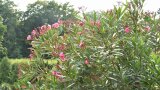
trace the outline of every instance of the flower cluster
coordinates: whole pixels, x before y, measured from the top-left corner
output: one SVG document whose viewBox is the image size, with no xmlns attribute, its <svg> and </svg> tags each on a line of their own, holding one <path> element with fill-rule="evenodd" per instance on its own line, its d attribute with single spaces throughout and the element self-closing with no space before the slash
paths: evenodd
<svg viewBox="0 0 160 90">
<path fill-rule="evenodd" d="M 62 23 L 62 21 L 58 21 L 60 22 L 57 22 L 53 24 L 52 25 L 52 26 L 48 24 L 49 25 L 42 25 L 42 26 L 37 28 L 37 29 L 32 30 L 31 35 L 29 35 L 27 36 L 27 40 L 35 40 L 33 39 L 39 36 L 39 35 L 43 35 L 44 34 L 48 31 L 52 29 L 56 29 L 59 28 L 59 27 Z"/>
<path fill-rule="evenodd" d="M 64 77 L 61 73 L 56 71 L 52 71 L 52 75 L 54 76 L 62 82 L 63 81 L 64 81 L 63 77 Z"/>
</svg>

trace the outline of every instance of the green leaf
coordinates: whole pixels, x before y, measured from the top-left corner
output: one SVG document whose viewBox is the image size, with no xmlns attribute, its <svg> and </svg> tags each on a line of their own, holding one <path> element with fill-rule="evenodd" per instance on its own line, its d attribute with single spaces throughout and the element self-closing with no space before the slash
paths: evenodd
<svg viewBox="0 0 160 90">
<path fill-rule="evenodd" d="M 59 30 L 59 35 L 57 36 L 64 36 L 64 30 L 62 26 L 61 26 Z"/>
</svg>

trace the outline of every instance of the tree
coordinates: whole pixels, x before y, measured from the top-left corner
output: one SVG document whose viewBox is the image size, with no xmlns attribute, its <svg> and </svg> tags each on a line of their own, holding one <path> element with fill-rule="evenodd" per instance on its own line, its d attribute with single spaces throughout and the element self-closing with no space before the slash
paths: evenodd
<svg viewBox="0 0 160 90">
<path fill-rule="evenodd" d="M 6 47 L 7 48 L 8 56 L 9 57 L 13 58 L 18 57 L 22 56 L 20 54 L 20 48 L 17 42 L 17 30 L 19 22 L 19 18 L 20 14 L 18 13 L 21 13 L 14 8 L 15 7 L 16 7 L 14 3 L 12 2 L 14 1 L 6 0 L 0 0 L 0 15 L 2 16 L 4 25 L 8 26 L 7 27 L 7 31 L 4 36 L 4 40 L 3 43 L 4 47 Z"/>
<path fill-rule="evenodd" d="M 6 32 L 6 27 L 7 26 L 3 25 L 2 21 L 2 17 L 0 17 L 0 58 L 3 58 L 6 54 L 6 48 L 3 47 L 2 44 L 4 32 Z"/>
<path fill-rule="evenodd" d="M 23 56 L 28 57 L 29 53 L 30 53 L 28 49 L 29 45 L 27 41 L 26 43 L 26 38 L 28 34 L 30 34 L 31 31 L 36 27 L 40 26 L 44 24 L 53 24 L 53 23 L 58 21 L 58 19 L 62 19 L 62 20 L 71 18 L 75 18 L 75 17 L 77 13 L 73 8 L 73 7 L 68 4 L 70 3 L 66 3 L 61 5 L 58 4 L 54 1 L 37 1 L 34 3 L 29 5 L 27 10 L 23 15 L 21 19 L 22 21 L 20 27 L 20 31 L 18 32 L 22 34 L 18 34 L 19 36 L 19 42 L 18 42 L 22 47 L 21 49 Z"/>
</svg>

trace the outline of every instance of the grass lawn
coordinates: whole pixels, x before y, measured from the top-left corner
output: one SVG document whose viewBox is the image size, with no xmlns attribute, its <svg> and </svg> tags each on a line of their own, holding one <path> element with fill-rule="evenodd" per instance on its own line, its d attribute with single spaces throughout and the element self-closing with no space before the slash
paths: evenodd
<svg viewBox="0 0 160 90">
<path fill-rule="evenodd" d="M 23 59 L 9 59 L 9 61 L 11 64 L 22 63 L 26 63 L 30 61 L 30 60 L 26 58 L 21 58 Z"/>
</svg>

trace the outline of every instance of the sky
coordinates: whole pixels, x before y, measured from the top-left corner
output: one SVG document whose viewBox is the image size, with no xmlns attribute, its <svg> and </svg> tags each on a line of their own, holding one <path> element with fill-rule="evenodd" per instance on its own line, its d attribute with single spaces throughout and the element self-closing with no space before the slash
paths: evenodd
<svg viewBox="0 0 160 90">
<path fill-rule="evenodd" d="M 87 8 L 86 11 L 90 11 L 95 10 L 95 11 L 102 10 L 112 9 L 114 4 L 115 6 L 117 3 L 117 1 L 125 2 L 127 0 L 54 0 L 58 3 L 62 3 L 69 2 L 75 9 L 79 9 L 77 8 L 83 6 Z M 160 7 L 159 3 L 160 1 L 160 0 L 146 0 L 144 6 L 144 10 L 149 11 L 157 11 Z M 19 10 L 25 11 L 27 8 L 26 6 L 30 3 L 33 3 L 37 0 L 11 0 L 14 1 L 16 5 L 17 5 Z"/>
</svg>

